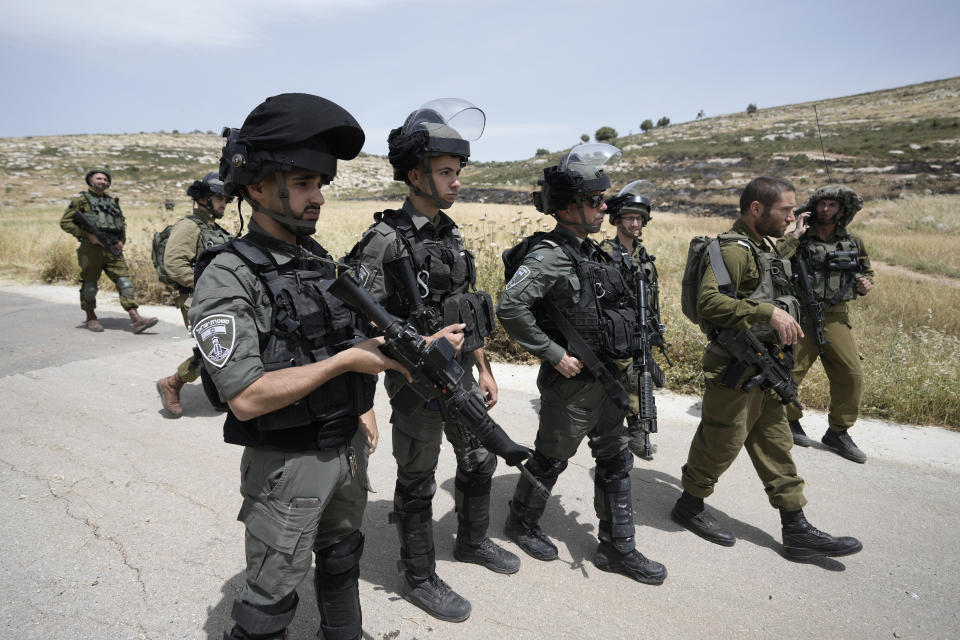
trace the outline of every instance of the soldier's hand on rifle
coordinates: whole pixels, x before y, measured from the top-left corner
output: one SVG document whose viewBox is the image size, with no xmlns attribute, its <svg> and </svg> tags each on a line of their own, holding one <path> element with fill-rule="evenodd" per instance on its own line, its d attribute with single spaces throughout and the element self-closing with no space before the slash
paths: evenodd
<svg viewBox="0 0 960 640">
<path fill-rule="evenodd" d="M 796 224 L 792 234 L 796 239 L 800 239 L 809 227 L 809 222 L 810 212 L 804 212 L 797 217 Z"/>
<path fill-rule="evenodd" d="M 118 251 L 122 251 L 124 246 L 123 242 L 119 240 L 114 241 L 114 245 L 117 250 Z"/>
<path fill-rule="evenodd" d="M 458 354 L 464 343 L 464 330 L 467 324 L 461 323 L 456 323 L 444 327 L 439 331 L 431 336 L 425 338 L 428 345 L 433 341 L 444 337 L 454 348 Z"/>
<path fill-rule="evenodd" d="M 872 289 L 873 285 L 866 277 L 861 277 L 857 280 L 856 285 L 857 291 L 862 295 L 866 294 Z"/>
<path fill-rule="evenodd" d="M 413 382 L 412 377 L 407 369 L 397 361 L 390 358 L 383 354 L 380 349 L 385 343 L 384 337 L 376 337 L 359 343 L 344 352 L 350 358 L 347 364 L 347 370 L 370 375 L 376 375 L 385 370 L 396 370 L 405 376 L 408 382 Z"/>
<path fill-rule="evenodd" d="M 582 365 L 581 361 L 565 352 L 560 362 L 553 367 L 566 378 L 571 378 L 579 374 L 582 369 Z"/>
<path fill-rule="evenodd" d="M 92 244 L 105 248 L 104 246 L 97 237 L 96 235 L 91 232 L 87 234 L 89 239 Z"/>
<path fill-rule="evenodd" d="M 779 307 L 775 307 L 770 319 L 769 323 L 779 334 L 784 345 L 789 345 L 796 344 L 800 338 L 804 336 L 802 329 L 798 322 L 788 313 Z"/>
</svg>

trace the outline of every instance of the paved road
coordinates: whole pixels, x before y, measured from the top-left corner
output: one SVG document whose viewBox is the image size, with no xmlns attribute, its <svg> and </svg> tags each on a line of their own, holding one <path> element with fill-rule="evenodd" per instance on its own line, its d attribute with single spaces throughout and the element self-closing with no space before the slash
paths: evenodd
<svg viewBox="0 0 960 640">
<path fill-rule="evenodd" d="M 809 564 L 793 564 L 779 555 L 779 524 L 745 455 L 736 460 L 709 503 L 739 539 L 732 549 L 713 546 L 671 523 L 668 513 L 679 492 L 679 470 L 698 419 L 695 397 L 659 395 L 661 426 L 656 460 L 639 463 L 632 473 L 638 548 L 668 566 L 669 577 L 662 587 L 645 586 L 597 570 L 590 560 L 596 544 L 590 457 L 585 445 L 560 479 L 542 524 L 560 546 L 560 560 L 545 564 L 525 557 L 520 573 L 505 577 L 452 561 L 454 457 L 448 449 L 441 457 L 435 506 L 439 574 L 473 602 L 473 616 L 463 624 L 440 623 L 399 598 L 395 590 L 396 533 L 386 525 L 395 473 L 384 396 L 377 394 L 382 443 L 371 461 L 372 494 L 366 517 L 361 589 L 367 637 L 379 640 L 526 638 L 960 638 L 958 523 L 960 519 L 960 433 L 866 421 L 857 427 L 856 440 L 871 458 L 866 465 L 855 465 L 818 446 L 794 452 L 807 485 L 808 518 L 822 530 L 861 537 L 865 551 L 852 557 Z M 221 443 L 221 417 L 208 406 L 197 384 L 184 389 L 185 418 L 165 420 L 154 388 L 155 379 L 170 373 L 191 348 L 175 309 L 144 309 L 165 320 L 147 333 L 133 336 L 115 298 L 100 302 L 107 332 L 95 335 L 80 328 L 75 288 L 0 286 L 0 487 L 0 573 L 0 637 L 24 639 L 220 639 L 242 580 L 242 526 L 237 521 L 239 448 Z M 537 397 L 531 368 L 501 365 L 496 368 L 502 398 L 493 415 L 518 440 L 531 445 L 535 435 Z M 492 535 L 507 546 L 500 529 L 518 473 L 501 465 L 493 481 Z M 318 622 L 312 588 L 305 584 L 290 638 L 313 638 Z M 824 423 L 823 415 L 810 416 L 811 432 Z"/>
</svg>

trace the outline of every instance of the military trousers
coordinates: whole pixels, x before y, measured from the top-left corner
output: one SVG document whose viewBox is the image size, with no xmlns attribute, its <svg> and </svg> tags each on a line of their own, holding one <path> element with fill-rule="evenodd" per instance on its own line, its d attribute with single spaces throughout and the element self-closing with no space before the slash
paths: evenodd
<svg viewBox="0 0 960 640">
<path fill-rule="evenodd" d="M 95 310 L 97 285 L 101 273 L 105 273 L 117 286 L 120 297 L 121 306 L 126 310 L 134 309 L 138 306 L 134 299 L 133 288 L 129 269 L 123 255 L 115 256 L 102 247 L 85 242 L 81 242 L 78 247 L 77 252 L 80 273 L 79 278 L 81 282 L 81 308 L 86 311 Z M 125 279 L 126 287 L 121 279 Z"/>
<path fill-rule="evenodd" d="M 824 352 L 822 358 L 812 336 L 803 337 L 797 347 L 794 367 L 792 371 L 793 379 L 799 386 L 814 362 L 819 358 L 829 381 L 830 396 L 828 422 L 830 429 L 837 431 L 845 431 L 853 426 L 858 417 L 863 388 L 863 373 L 859 353 L 847 312 L 833 312 L 825 314 L 823 325 L 824 337 L 831 342 L 823 347 Z M 788 420 L 799 420 L 803 415 L 801 410 L 792 405 L 787 405 Z"/>
<path fill-rule="evenodd" d="M 705 388 L 702 406 L 702 418 L 690 446 L 687 463 L 682 467 L 682 486 L 689 494 L 702 498 L 710 497 L 720 477 L 735 460 L 741 448 L 745 448 L 762 483 L 772 507 L 793 511 L 801 508 L 807 503 L 803 493 L 804 482 L 799 476 L 791 452 L 793 441 L 783 406 L 774 391 L 764 391 L 755 386 L 748 394 L 739 387 L 755 371 L 749 366 L 732 389 L 719 382 L 729 362 L 729 358 L 707 350 L 702 360 L 705 379 Z"/>
<path fill-rule="evenodd" d="M 245 447 L 241 462 L 241 491 L 244 501 L 237 519 L 245 524 L 246 585 L 240 599 L 259 608 L 276 605 L 292 594 L 310 571 L 313 552 L 336 544 L 361 527 L 369 486 L 367 471 L 368 443 L 365 435 L 359 428 L 349 445 L 318 450 L 288 451 L 265 448 Z M 350 461 L 352 455 L 356 461 L 355 471 Z"/>
<path fill-rule="evenodd" d="M 178 366 L 177 371 L 178 376 L 183 382 L 188 383 L 195 381 L 200 376 L 201 358 L 195 350 L 192 355 Z M 192 297 L 192 292 L 180 292 L 174 299 L 174 303 L 181 311 L 185 326 L 189 333 L 191 328 L 188 317 L 189 306 L 188 301 Z"/>
</svg>

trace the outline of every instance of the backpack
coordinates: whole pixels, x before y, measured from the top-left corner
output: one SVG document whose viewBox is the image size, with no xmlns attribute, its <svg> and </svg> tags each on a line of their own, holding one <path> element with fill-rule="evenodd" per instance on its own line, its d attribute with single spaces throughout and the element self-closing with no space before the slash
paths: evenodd
<svg viewBox="0 0 960 640">
<path fill-rule="evenodd" d="M 172 228 L 178 221 L 167 226 L 160 231 L 155 233 L 153 237 L 151 253 L 151 258 L 160 283 L 171 286 L 177 286 L 177 283 L 169 277 L 164 266 L 164 253 Z M 203 221 L 198 217 L 193 215 L 189 215 L 185 218 L 192 220 L 202 229 L 203 227 Z"/>
<path fill-rule="evenodd" d="M 553 232 L 539 231 L 527 236 L 516 245 L 504 251 L 501 256 L 504 264 L 504 282 L 509 283 L 527 255 L 540 241 L 546 239 L 551 240 L 562 247 L 563 245 L 558 237 Z"/>
<path fill-rule="evenodd" d="M 724 264 L 720 249 L 721 239 L 713 236 L 697 236 L 691 239 L 681 285 L 681 309 L 684 315 L 695 324 L 701 324 L 697 310 L 697 304 L 701 280 L 706 266 L 706 256 L 709 255 L 711 264 L 714 265 L 714 271 L 717 278 L 720 292 L 736 299 L 736 293 Z"/>
</svg>

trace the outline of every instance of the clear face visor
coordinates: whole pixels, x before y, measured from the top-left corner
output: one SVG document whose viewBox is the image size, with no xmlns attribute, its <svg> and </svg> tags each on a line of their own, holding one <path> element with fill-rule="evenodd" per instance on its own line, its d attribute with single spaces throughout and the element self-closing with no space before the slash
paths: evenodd
<svg viewBox="0 0 960 640">
<path fill-rule="evenodd" d="M 611 145 L 603 143 L 588 143 L 576 146 L 562 158 L 559 164 L 559 171 L 564 172 L 572 171 L 578 173 L 586 179 L 594 177 L 606 163 L 612 160 L 616 163 L 622 156 L 621 150 Z"/>
<path fill-rule="evenodd" d="M 647 211 L 653 208 L 656 203 L 657 188 L 651 182 L 644 180 L 636 180 L 623 187 L 617 195 L 617 198 L 624 198 L 624 203 L 621 211 L 642 211 L 645 207 Z"/>
<path fill-rule="evenodd" d="M 467 141 L 475 141 L 482 136 L 485 126 L 485 115 L 483 111 L 468 101 L 457 98 L 443 98 L 430 101 L 422 106 L 409 117 L 403 126 L 402 135 L 408 135 L 419 130 L 427 131 L 431 138 L 450 138 L 454 137 Z"/>
</svg>

